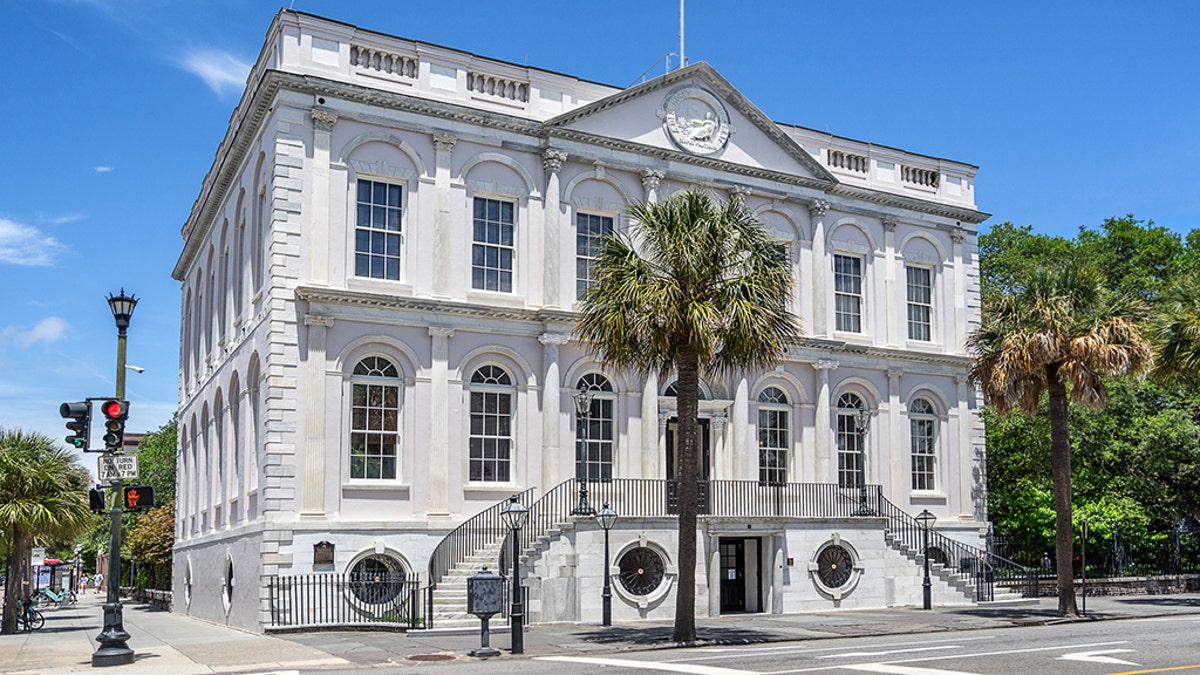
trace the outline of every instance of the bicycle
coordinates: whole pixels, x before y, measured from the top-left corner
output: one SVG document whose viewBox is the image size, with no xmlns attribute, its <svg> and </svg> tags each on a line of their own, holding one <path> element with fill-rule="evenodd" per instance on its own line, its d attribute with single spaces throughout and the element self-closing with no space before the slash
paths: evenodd
<svg viewBox="0 0 1200 675">
<path fill-rule="evenodd" d="M 45 623 L 45 619 L 41 612 L 35 609 L 35 601 L 31 599 L 26 601 L 18 601 L 18 613 L 17 617 L 18 625 L 21 629 L 29 631 L 41 629 Z"/>
<path fill-rule="evenodd" d="M 42 588 L 39 593 L 39 597 L 44 597 L 50 602 L 56 603 L 59 608 L 70 606 L 76 603 L 77 597 L 73 591 L 67 590 L 62 590 L 57 593 L 48 588 Z"/>
</svg>

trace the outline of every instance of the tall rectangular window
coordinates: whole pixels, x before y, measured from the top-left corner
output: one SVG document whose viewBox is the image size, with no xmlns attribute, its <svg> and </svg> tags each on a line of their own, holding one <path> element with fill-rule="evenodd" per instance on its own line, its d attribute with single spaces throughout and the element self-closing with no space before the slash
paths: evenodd
<svg viewBox="0 0 1200 675">
<path fill-rule="evenodd" d="M 514 393 L 511 376 L 504 369 L 491 365 L 480 367 L 471 378 L 469 446 L 469 480 L 473 482 L 509 482 L 511 478 L 511 465 L 513 441 L 513 403 Z"/>
<path fill-rule="evenodd" d="M 357 185 L 355 239 L 355 276 L 397 281 L 400 277 L 400 264 L 402 213 L 402 188 L 398 185 L 363 179 L 359 179 Z"/>
<path fill-rule="evenodd" d="M 788 479 L 788 449 L 790 444 L 788 399 L 783 391 L 776 387 L 768 387 L 758 397 L 759 408 L 757 429 L 760 460 L 760 475 L 759 482 L 765 484 L 785 484 Z"/>
<path fill-rule="evenodd" d="M 855 333 L 862 333 L 863 276 L 862 271 L 863 260 L 856 256 L 834 255 L 835 287 L 835 306 L 836 330 Z"/>
<path fill-rule="evenodd" d="M 472 261 L 472 288 L 491 291 L 512 292 L 512 276 L 514 249 L 515 203 L 495 199 L 475 197 L 474 201 Z"/>
<path fill-rule="evenodd" d="M 581 298 L 588 289 L 595 283 L 594 264 L 600 253 L 600 239 L 612 233 L 614 220 L 610 217 L 580 213 L 576 216 L 577 236 L 576 281 L 576 297 Z"/>
<path fill-rule="evenodd" d="M 907 294 L 908 336 L 909 340 L 931 341 L 932 296 L 932 270 L 924 267 L 906 266 L 907 280 Z"/>
</svg>

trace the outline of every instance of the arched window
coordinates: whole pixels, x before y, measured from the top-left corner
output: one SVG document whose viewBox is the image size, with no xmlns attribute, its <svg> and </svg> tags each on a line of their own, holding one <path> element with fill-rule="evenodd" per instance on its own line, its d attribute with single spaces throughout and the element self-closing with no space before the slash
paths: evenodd
<svg viewBox="0 0 1200 675">
<path fill-rule="evenodd" d="M 768 387 L 759 394 L 758 437 L 760 464 L 760 482 L 766 484 L 782 484 L 788 482 L 788 449 L 790 445 L 790 410 L 786 394 L 777 387 Z"/>
<path fill-rule="evenodd" d="M 663 391 L 663 396 L 670 397 L 678 397 L 678 382 L 673 380 Z M 709 400 L 709 396 L 703 383 L 700 383 L 698 389 L 698 400 Z"/>
<path fill-rule="evenodd" d="M 912 490 L 936 490 L 936 446 L 937 420 L 933 406 L 927 399 L 917 398 L 910 403 L 909 407 L 912 466 Z"/>
<path fill-rule="evenodd" d="M 382 357 L 370 356 L 363 359 L 355 366 L 352 376 L 350 458 L 350 479 L 380 479 L 391 480 L 397 478 L 397 449 L 399 437 L 400 381 L 398 369 L 393 363 Z"/>
<path fill-rule="evenodd" d="M 838 484 L 844 487 L 855 487 L 865 484 L 865 439 L 867 423 L 867 410 L 863 401 L 857 394 L 845 393 L 839 397 L 837 405 Z"/>
<path fill-rule="evenodd" d="M 511 482 L 512 428 L 514 396 L 515 392 L 511 376 L 502 368 L 492 365 L 484 365 L 472 374 L 470 384 L 469 480 L 473 482 Z"/>
<path fill-rule="evenodd" d="M 611 482 L 612 476 L 615 429 L 615 396 L 611 382 L 601 374 L 591 373 L 581 377 L 576 386 L 576 396 L 580 398 L 580 392 L 587 392 L 582 396 L 587 409 L 580 411 L 577 404 L 576 430 L 576 479 L 589 482 Z"/>
</svg>

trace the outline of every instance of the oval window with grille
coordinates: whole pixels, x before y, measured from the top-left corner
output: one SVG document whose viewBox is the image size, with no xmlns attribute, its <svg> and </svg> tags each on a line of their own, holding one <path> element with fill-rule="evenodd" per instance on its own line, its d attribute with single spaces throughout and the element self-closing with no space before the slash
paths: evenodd
<svg viewBox="0 0 1200 675">
<path fill-rule="evenodd" d="M 831 545 L 824 548 L 817 556 L 817 573 L 819 578 L 824 585 L 834 589 L 844 587 L 850 580 L 853 569 L 853 558 L 847 549 L 840 545 Z"/>
<path fill-rule="evenodd" d="M 636 595 L 648 595 L 657 589 L 663 582 L 665 565 L 662 556 L 656 551 L 646 546 L 639 546 L 628 551 L 622 556 L 618 564 L 620 572 L 619 578 L 623 588 L 631 594 Z"/>
</svg>

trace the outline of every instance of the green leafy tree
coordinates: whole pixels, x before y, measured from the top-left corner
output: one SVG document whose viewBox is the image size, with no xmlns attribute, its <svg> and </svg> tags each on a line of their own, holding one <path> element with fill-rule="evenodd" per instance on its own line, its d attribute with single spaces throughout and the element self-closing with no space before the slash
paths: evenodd
<svg viewBox="0 0 1200 675">
<path fill-rule="evenodd" d="M 138 444 L 137 453 L 139 464 L 140 482 L 151 486 L 156 494 L 156 499 L 160 504 L 175 500 L 176 493 L 178 419 L 174 417 L 155 431 L 143 435 Z"/>
<path fill-rule="evenodd" d="M 986 306 L 981 326 L 970 334 L 967 344 L 973 358 L 969 376 L 982 389 L 985 401 L 1003 416 L 1016 408 L 1028 416 L 1037 415 L 1042 395 L 1048 395 L 1055 513 L 1055 547 L 1060 615 L 1077 615 L 1073 577 L 1073 543 L 1069 399 L 1091 409 L 1101 409 L 1109 399 L 1104 377 L 1143 373 L 1150 367 L 1151 349 L 1140 333 L 1134 314 L 1104 287 L 1102 275 L 1096 269 L 1071 262 L 1054 270 L 1040 269 L 1018 280 L 1010 292 L 997 296 Z"/>
<path fill-rule="evenodd" d="M 175 516 L 175 501 L 169 501 L 142 514 L 128 534 L 126 540 L 129 555 L 133 559 L 150 566 L 153 571 L 152 577 L 155 587 L 162 585 L 162 581 L 169 578 L 169 571 L 172 560 L 172 553 L 174 542 Z"/>
<path fill-rule="evenodd" d="M 1149 333 L 1155 348 L 1155 379 L 1165 384 L 1182 387 L 1200 385 L 1200 292 L 1200 272 L 1193 272 L 1183 276 L 1166 291 L 1151 323 Z"/>
<path fill-rule="evenodd" d="M 695 641 L 695 606 L 697 462 L 699 380 L 701 371 L 716 373 L 775 364 L 787 346 L 801 335 L 796 318 L 787 310 L 792 284 L 791 266 L 781 243 L 769 237 L 750 209 L 738 198 L 723 202 L 704 192 L 686 191 L 672 195 L 658 203 L 637 203 L 630 208 L 631 224 L 629 234 L 617 233 L 604 239 L 596 266 L 596 282 L 582 298 L 578 335 L 608 364 L 663 375 L 677 371 L 679 536 L 679 556 L 674 641 Z"/>
<path fill-rule="evenodd" d="M 89 476 L 72 452 L 56 445 L 46 434 L 0 429 L 0 529 L 6 533 L 9 541 L 8 573 L 4 591 L 4 608 L 0 628 L 0 633 L 7 634 L 15 632 L 17 611 L 15 601 L 25 594 L 21 580 L 34 542 L 68 540 L 81 534 L 95 521 L 88 507 L 86 492 Z"/>
</svg>

